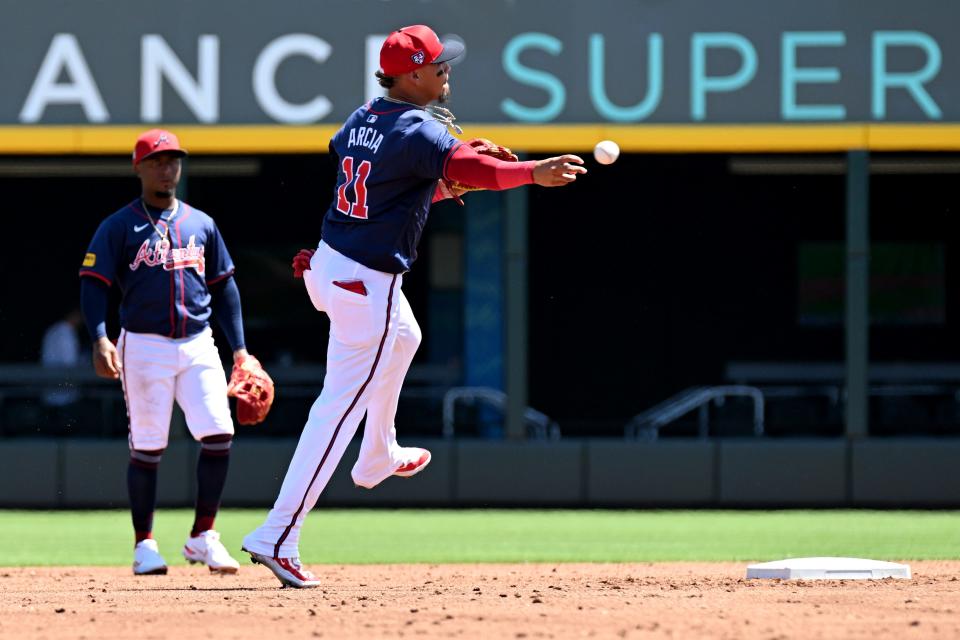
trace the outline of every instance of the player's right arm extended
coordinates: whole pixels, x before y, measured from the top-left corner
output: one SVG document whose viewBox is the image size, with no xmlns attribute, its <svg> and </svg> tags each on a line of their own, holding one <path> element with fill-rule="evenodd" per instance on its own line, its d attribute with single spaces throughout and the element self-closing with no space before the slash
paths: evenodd
<svg viewBox="0 0 960 640">
<path fill-rule="evenodd" d="M 107 337 L 105 324 L 108 305 L 108 286 L 95 278 L 81 278 L 81 307 L 86 325 L 93 344 L 93 362 L 96 373 L 102 377 L 113 379 L 118 379 L 123 366 L 116 349 Z"/>
<path fill-rule="evenodd" d="M 576 155 L 568 154 L 536 161 L 516 162 L 507 162 L 478 152 L 465 143 L 454 150 L 447 163 L 444 178 L 456 182 L 492 190 L 503 190 L 531 184 L 549 187 L 563 186 L 576 180 L 577 175 L 584 174 L 588 171 L 582 166 L 583 160 Z"/>
<path fill-rule="evenodd" d="M 453 152 L 446 164 L 444 178 L 452 181 L 492 190 L 503 190 L 534 183 L 533 171 L 537 163 L 533 161 L 523 162 L 508 162 L 486 155 L 480 154 L 467 144 L 461 144 Z"/>
</svg>

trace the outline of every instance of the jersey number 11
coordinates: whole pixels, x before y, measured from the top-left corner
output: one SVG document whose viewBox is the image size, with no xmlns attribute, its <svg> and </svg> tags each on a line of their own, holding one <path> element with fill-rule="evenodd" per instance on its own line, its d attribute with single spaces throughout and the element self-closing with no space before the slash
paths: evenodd
<svg viewBox="0 0 960 640">
<path fill-rule="evenodd" d="M 346 156 L 342 159 L 341 168 L 346 177 L 344 183 L 337 188 L 337 211 L 355 218 L 367 219 L 368 215 L 368 208 L 366 203 L 367 195 L 366 181 L 370 173 L 372 166 L 370 161 L 364 160 L 360 163 L 354 176 L 354 157 Z M 351 203 L 347 198 L 347 189 L 352 183 L 355 199 Z"/>
</svg>

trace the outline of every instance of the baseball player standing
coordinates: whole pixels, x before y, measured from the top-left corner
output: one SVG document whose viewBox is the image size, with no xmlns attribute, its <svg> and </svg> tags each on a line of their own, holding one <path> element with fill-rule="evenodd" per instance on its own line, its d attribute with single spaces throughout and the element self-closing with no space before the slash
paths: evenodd
<svg viewBox="0 0 960 640">
<path fill-rule="evenodd" d="M 333 137 L 328 148 L 338 167 L 337 185 L 322 225 L 322 238 L 316 251 L 302 251 L 294 260 L 295 275 L 302 276 L 314 307 L 330 316 L 330 330 L 326 372 L 322 392 L 312 408 L 277 499 L 265 522 L 244 538 L 243 547 L 254 562 L 268 566 L 283 584 L 295 587 L 316 587 L 320 581 L 299 563 L 298 542 L 303 521 L 316 502 L 366 412 L 366 424 L 359 457 L 351 471 L 357 486 L 372 488 L 391 475 L 409 477 L 423 470 L 432 458 L 429 450 L 398 445 L 394 422 L 402 382 L 421 340 L 421 331 L 401 290 L 404 273 L 410 269 L 432 202 L 464 194 L 454 183 L 490 189 L 506 189 L 528 184 L 562 187 L 586 172 L 579 157 L 567 155 L 534 162 L 505 162 L 477 152 L 472 145 L 463 143 L 446 131 L 454 121 L 450 111 L 428 104 L 449 98 L 449 61 L 462 54 L 464 45 L 451 41 L 442 43 L 428 26 L 416 25 L 394 31 L 381 47 L 379 79 L 389 94 L 357 109 Z"/>
<path fill-rule="evenodd" d="M 239 292 L 233 277 L 234 265 L 213 218 L 174 197 L 181 174 L 181 158 L 187 154 L 173 133 L 154 128 L 138 137 L 133 154 L 133 167 L 141 182 L 142 194 L 103 221 L 93 237 L 80 270 L 82 311 L 93 343 L 93 365 L 98 376 L 121 380 L 128 416 L 130 458 L 127 479 L 135 538 L 133 574 L 166 574 L 167 567 L 152 533 L 159 462 L 167 445 L 173 402 L 177 401 L 184 412 L 191 435 L 202 444 L 197 465 L 197 493 L 195 522 L 182 550 L 187 561 L 205 563 L 212 572 L 237 573 L 238 563 L 227 551 L 213 527 L 225 482 L 234 427 L 228 402 L 228 390 L 224 370 L 209 327 L 209 317 L 214 313 L 232 348 L 234 363 L 248 365 L 256 360 L 245 349 Z M 105 323 L 108 307 L 108 289 L 116 282 L 123 294 L 119 311 L 122 330 L 116 346 L 107 338 Z"/>
</svg>

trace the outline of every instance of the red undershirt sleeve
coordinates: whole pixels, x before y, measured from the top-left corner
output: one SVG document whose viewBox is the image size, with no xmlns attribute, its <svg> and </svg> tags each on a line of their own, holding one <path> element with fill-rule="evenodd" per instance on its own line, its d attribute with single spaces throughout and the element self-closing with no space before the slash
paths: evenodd
<svg viewBox="0 0 960 640">
<path fill-rule="evenodd" d="M 456 148 L 447 163 L 444 177 L 450 180 L 492 190 L 501 190 L 513 188 L 533 183 L 533 171 L 536 161 L 518 162 L 506 162 L 493 157 L 477 153 L 472 147 L 462 144 Z"/>
</svg>

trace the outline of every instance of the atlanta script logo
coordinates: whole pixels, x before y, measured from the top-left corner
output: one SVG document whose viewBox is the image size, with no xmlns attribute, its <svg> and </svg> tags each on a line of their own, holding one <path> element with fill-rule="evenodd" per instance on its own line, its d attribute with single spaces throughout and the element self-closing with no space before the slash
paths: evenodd
<svg viewBox="0 0 960 640">
<path fill-rule="evenodd" d="M 201 276 L 205 274 L 204 245 L 197 246 L 195 242 L 195 235 L 191 235 L 186 247 L 171 249 L 166 241 L 156 240 L 152 247 L 149 239 L 144 241 L 140 247 L 133 262 L 129 265 L 130 271 L 136 271 L 142 264 L 149 267 L 162 266 L 165 271 L 192 268 Z"/>
</svg>

